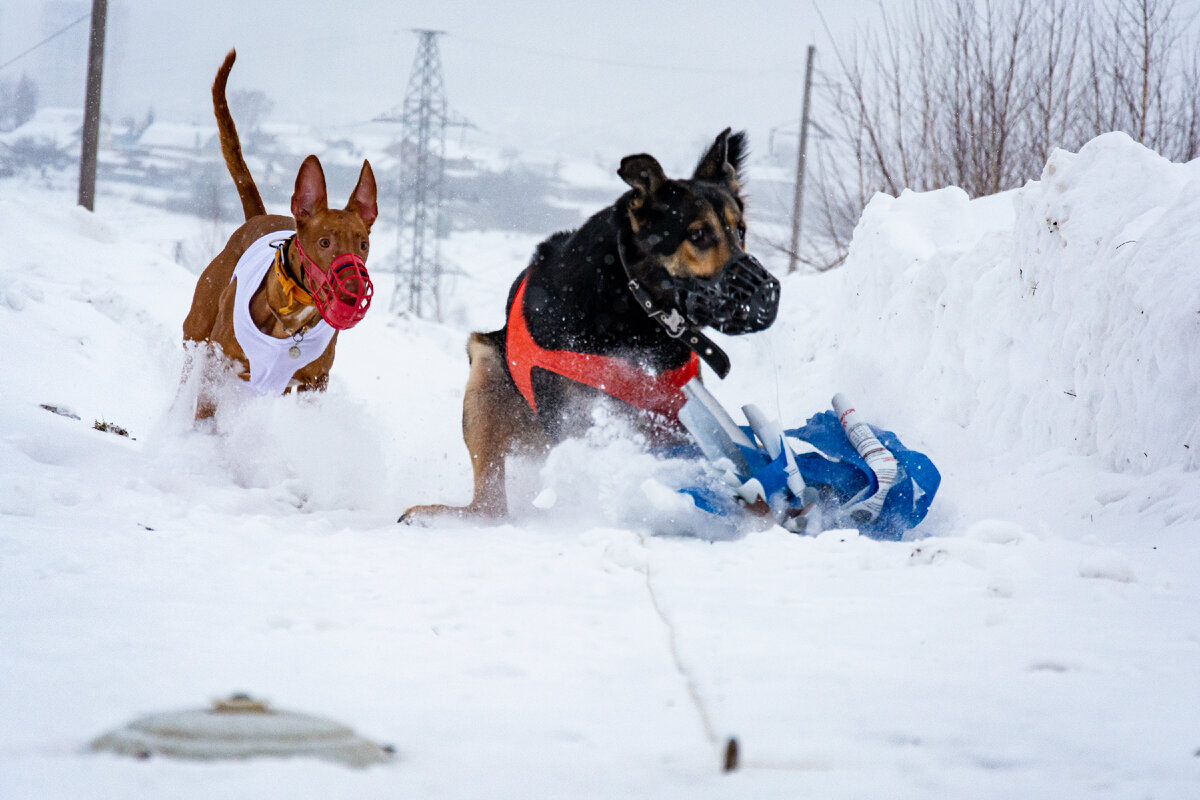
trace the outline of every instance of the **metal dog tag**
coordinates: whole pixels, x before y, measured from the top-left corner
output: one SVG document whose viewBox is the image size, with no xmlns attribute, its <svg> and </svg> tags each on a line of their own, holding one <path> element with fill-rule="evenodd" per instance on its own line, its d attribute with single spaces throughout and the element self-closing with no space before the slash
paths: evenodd
<svg viewBox="0 0 1200 800">
<path fill-rule="evenodd" d="M 296 345 L 292 345 L 288 351 L 288 355 L 293 359 L 297 359 L 301 356 L 301 352 L 300 348 Z"/>
</svg>

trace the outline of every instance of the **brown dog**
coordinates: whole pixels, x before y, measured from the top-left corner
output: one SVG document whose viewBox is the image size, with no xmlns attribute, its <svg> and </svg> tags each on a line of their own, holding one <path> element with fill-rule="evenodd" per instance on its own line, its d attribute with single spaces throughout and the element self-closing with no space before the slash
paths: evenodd
<svg viewBox="0 0 1200 800">
<path fill-rule="evenodd" d="M 369 231 L 377 216 L 376 185 L 369 162 L 365 161 L 345 210 L 328 209 L 324 174 L 316 155 L 307 156 L 298 173 L 291 202 L 292 217 L 268 215 L 242 155 L 239 139 L 225 97 L 225 86 L 237 53 L 231 49 L 215 77 L 212 92 L 223 157 L 238 190 L 246 219 L 200 276 L 183 329 L 184 341 L 199 343 L 205 355 L 221 355 L 233 361 L 242 376 L 259 392 L 279 395 L 294 386 L 301 390 L 324 390 L 333 361 L 338 331 L 354 325 L 369 307 L 372 288 L 364 265 L 369 249 Z M 197 419 L 210 417 L 215 409 L 215 397 L 202 386 L 196 413 Z M 185 380 L 191 369 L 195 349 L 189 349 Z M 251 263 L 255 254 L 267 261 Z M 239 275 L 245 285 L 238 291 Z"/>
<path fill-rule="evenodd" d="M 690 179 L 669 179 L 655 159 L 644 153 L 623 158 L 618 173 L 631 189 L 576 230 L 558 233 L 543 242 L 508 294 L 506 327 L 491 333 L 472 333 L 467 346 L 470 368 L 464 399 L 463 431 L 474 472 L 474 495 L 468 506 L 425 505 L 408 508 L 399 521 L 416 523 L 447 516 L 501 517 L 506 514 L 505 464 L 508 454 L 541 451 L 562 439 L 579 434 L 591 424 L 591 408 L 600 401 L 628 416 L 654 442 L 670 442 L 683 436 L 677 414 L 684 401 L 682 386 L 698 375 L 698 361 L 703 358 L 722 379 L 729 370 L 729 359 L 701 330 L 710 326 L 729 335 L 763 330 L 773 322 L 778 308 L 780 285 L 746 250 L 740 174 L 746 151 L 745 134 L 724 130 L 701 159 Z"/>
</svg>

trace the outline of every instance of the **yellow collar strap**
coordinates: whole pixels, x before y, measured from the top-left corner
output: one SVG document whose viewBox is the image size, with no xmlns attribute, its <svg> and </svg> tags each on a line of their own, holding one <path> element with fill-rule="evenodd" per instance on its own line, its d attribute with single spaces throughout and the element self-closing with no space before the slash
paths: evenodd
<svg viewBox="0 0 1200 800">
<path fill-rule="evenodd" d="M 313 305 L 313 300 L 310 294 L 306 291 L 294 280 L 289 276 L 283 267 L 283 255 L 286 245 L 277 248 L 273 266 L 273 270 L 280 285 L 289 301 L 287 305 L 279 310 L 279 314 L 285 315 L 293 313 L 297 304 L 304 306 Z"/>
</svg>

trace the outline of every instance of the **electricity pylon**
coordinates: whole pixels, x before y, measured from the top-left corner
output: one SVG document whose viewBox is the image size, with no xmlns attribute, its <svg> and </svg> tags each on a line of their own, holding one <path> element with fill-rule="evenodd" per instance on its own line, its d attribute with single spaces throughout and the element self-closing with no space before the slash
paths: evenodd
<svg viewBox="0 0 1200 800">
<path fill-rule="evenodd" d="M 442 268 L 438 238 L 443 190 L 445 139 L 448 116 L 437 38 L 443 31 L 415 29 L 419 42 L 401 110 L 377 118 L 382 121 L 401 122 L 399 230 L 395 268 L 396 286 L 389 306 L 393 313 L 407 311 L 419 317 L 430 315 L 440 320 Z"/>
</svg>

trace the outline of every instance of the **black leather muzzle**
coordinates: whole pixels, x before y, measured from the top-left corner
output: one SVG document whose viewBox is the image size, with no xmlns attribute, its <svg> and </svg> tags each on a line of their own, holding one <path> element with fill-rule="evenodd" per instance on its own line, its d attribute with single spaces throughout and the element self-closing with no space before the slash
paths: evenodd
<svg viewBox="0 0 1200 800">
<path fill-rule="evenodd" d="M 725 334 L 744 334 L 764 330 L 774 322 L 778 309 L 780 294 L 780 283 L 752 255 L 741 253 L 734 257 L 714 277 L 676 279 L 677 304 L 690 324 L 696 327 L 710 326 Z"/>
</svg>

